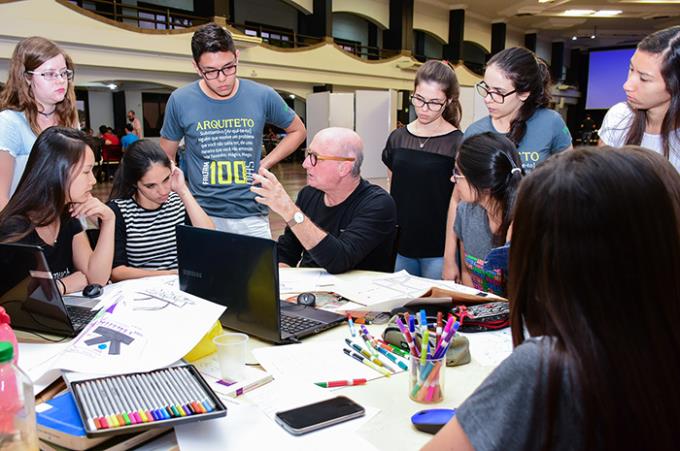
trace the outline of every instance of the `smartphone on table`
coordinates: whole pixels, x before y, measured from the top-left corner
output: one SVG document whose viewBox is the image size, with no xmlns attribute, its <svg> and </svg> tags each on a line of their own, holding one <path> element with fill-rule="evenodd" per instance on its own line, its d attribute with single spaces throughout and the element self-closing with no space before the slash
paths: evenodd
<svg viewBox="0 0 680 451">
<path fill-rule="evenodd" d="M 361 406 L 347 397 L 343 396 L 339 396 L 334 398 L 303 406 L 289 410 L 276 413 L 275 416 L 276 422 L 293 435 L 300 435 L 360 417 L 365 415 L 365 409 Z"/>
</svg>

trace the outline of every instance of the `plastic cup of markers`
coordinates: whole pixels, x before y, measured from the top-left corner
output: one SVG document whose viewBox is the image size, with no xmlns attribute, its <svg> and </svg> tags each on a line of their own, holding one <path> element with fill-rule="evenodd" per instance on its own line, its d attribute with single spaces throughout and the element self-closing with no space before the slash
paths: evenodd
<svg viewBox="0 0 680 451">
<path fill-rule="evenodd" d="M 245 334 L 239 333 L 224 333 L 212 339 L 215 346 L 216 344 L 221 377 L 226 380 L 239 380 L 242 376 L 244 371 L 246 360 L 246 350 L 249 337 Z"/>
<path fill-rule="evenodd" d="M 444 398 L 445 378 L 446 356 L 439 358 L 426 358 L 423 364 L 421 359 L 411 356 L 409 362 L 409 397 L 416 402 L 427 404 L 432 404 L 441 402 Z"/>
</svg>

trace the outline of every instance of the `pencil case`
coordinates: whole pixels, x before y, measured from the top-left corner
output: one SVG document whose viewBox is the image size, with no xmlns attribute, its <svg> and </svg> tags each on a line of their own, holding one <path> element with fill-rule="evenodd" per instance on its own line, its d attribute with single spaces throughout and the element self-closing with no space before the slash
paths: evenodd
<svg viewBox="0 0 680 451">
<path fill-rule="evenodd" d="M 227 409 L 201 376 L 194 366 L 189 364 L 170 367 L 147 372 L 134 373 L 70 382 L 70 388 L 88 437 L 95 437 L 136 432 L 157 427 L 173 427 L 179 424 L 227 416 Z"/>
<path fill-rule="evenodd" d="M 470 363 L 471 357 L 469 347 L 469 342 L 468 338 L 460 335 L 455 335 L 452 340 L 446 354 L 446 367 L 458 366 Z M 398 347 L 408 352 L 409 348 L 405 338 L 396 324 L 397 315 L 395 315 L 388 324 L 383 333 L 383 340 L 388 343 Z M 433 329 L 430 328 L 430 333 L 429 342 L 432 349 L 436 348 L 436 336 Z M 420 333 L 416 333 L 415 339 L 417 348 L 421 346 L 421 337 Z M 428 317 L 428 323 L 436 322 L 436 318 Z"/>
</svg>

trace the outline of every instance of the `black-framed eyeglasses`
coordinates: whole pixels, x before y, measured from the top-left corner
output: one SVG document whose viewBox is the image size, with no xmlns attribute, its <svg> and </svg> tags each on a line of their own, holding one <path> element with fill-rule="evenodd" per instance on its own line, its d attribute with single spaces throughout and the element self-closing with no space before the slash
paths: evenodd
<svg viewBox="0 0 680 451">
<path fill-rule="evenodd" d="M 330 156 L 319 154 L 310 150 L 307 150 L 305 156 L 309 158 L 311 166 L 316 166 L 319 160 L 343 161 L 354 161 L 357 159 L 353 157 Z"/>
<path fill-rule="evenodd" d="M 46 81 L 54 81 L 58 79 L 65 79 L 69 81 L 73 80 L 74 76 L 74 71 L 70 69 L 66 69 L 61 71 L 46 71 L 42 72 L 30 71 L 26 71 L 27 74 L 36 75 L 42 76 Z"/>
<path fill-rule="evenodd" d="M 410 96 L 410 101 L 412 105 L 418 108 L 426 108 L 430 111 L 434 112 L 438 112 L 442 110 L 445 106 L 446 102 L 443 103 L 435 101 L 428 101 L 416 95 Z"/>
<path fill-rule="evenodd" d="M 236 62 L 232 64 L 226 65 L 219 69 L 204 70 L 199 67 L 199 68 L 205 79 L 210 80 L 214 80 L 218 78 L 220 73 L 226 77 L 232 75 L 236 72 L 238 64 Z"/>
<path fill-rule="evenodd" d="M 485 98 L 490 95 L 492 101 L 499 104 L 503 104 L 506 97 L 517 92 L 516 89 L 506 93 L 501 93 L 497 91 L 493 91 L 489 89 L 488 85 L 482 81 L 475 85 L 477 93 L 482 97 Z"/>
</svg>

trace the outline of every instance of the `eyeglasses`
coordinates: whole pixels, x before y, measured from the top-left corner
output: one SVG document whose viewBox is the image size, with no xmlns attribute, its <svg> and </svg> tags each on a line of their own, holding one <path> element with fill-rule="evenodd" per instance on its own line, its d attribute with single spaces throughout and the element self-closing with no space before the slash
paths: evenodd
<svg viewBox="0 0 680 451">
<path fill-rule="evenodd" d="M 491 91 L 486 83 L 480 82 L 475 85 L 477 93 L 482 97 L 485 98 L 490 95 L 492 101 L 499 104 L 503 104 L 506 97 L 512 94 L 516 93 L 516 89 L 511 91 L 504 94 L 497 91 Z"/>
<path fill-rule="evenodd" d="M 236 72 L 237 66 L 237 62 L 232 64 L 223 66 L 222 68 L 218 69 L 204 71 L 201 67 L 199 69 L 207 81 L 217 79 L 220 73 L 226 77 L 232 75 Z"/>
<path fill-rule="evenodd" d="M 66 69 L 60 72 L 54 71 L 37 72 L 33 71 L 26 71 L 27 74 L 35 75 L 39 75 L 43 77 L 47 81 L 54 81 L 58 79 L 65 79 L 69 81 L 73 80 L 74 76 L 74 70 Z"/>
<path fill-rule="evenodd" d="M 354 161 L 357 159 L 353 157 L 330 156 L 322 155 L 312 151 L 308 150 L 306 152 L 306 157 L 308 157 L 312 166 L 316 166 L 319 160 L 343 161 Z"/>
<path fill-rule="evenodd" d="M 430 111 L 434 112 L 438 112 L 442 110 L 445 106 L 446 102 L 443 103 L 434 101 L 428 101 L 416 95 L 412 95 L 410 98 L 411 103 L 417 108 L 426 108 Z"/>
</svg>

